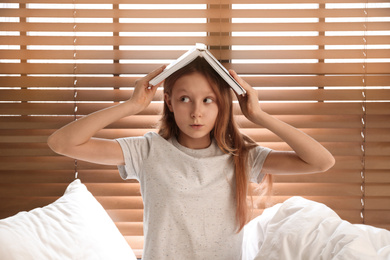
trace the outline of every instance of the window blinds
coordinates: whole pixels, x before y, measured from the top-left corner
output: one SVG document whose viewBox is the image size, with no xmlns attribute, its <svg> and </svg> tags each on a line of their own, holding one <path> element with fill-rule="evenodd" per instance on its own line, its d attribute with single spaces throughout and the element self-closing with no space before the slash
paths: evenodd
<svg viewBox="0 0 390 260">
<path fill-rule="evenodd" d="M 335 155 L 337 162 L 334 168 L 323 174 L 295 176 L 275 176 L 272 203 L 281 202 L 291 196 L 298 195 L 324 203 L 332 208 L 343 218 L 354 223 L 362 223 L 390 229 L 390 1 L 311 1 L 286 1 L 192 0 L 185 3 L 176 0 L 122 1 L 97 0 L 33 1 L 8 0 L 0 6 L 0 218 L 50 203 L 60 196 L 77 172 L 79 177 L 103 205 L 131 246 L 140 256 L 142 247 L 142 201 L 137 183 L 120 179 L 116 168 L 77 161 L 54 154 L 46 144 L 47 137 L 55 130 L 81 116 L 126 100 L 131 96 L 134 81 L 160 65 L 173 61 L 197 42 L 207 43 L 212 53 L 227 67 L 234 69 L 257 90 L 264 110 L 311 135 L 325 146 Z M 154 129 L 162 105 L 160 89 L 153 103 L 142 113 L 116 122 L 97 134 L 101 137 L 112 138 L 141 135 Z M 275 149 L 290 149 L 277 136 L 245 119 L 235 103 L 237 118 L 243 132 L 255 139 L 259 144 Z"/>
</svg>

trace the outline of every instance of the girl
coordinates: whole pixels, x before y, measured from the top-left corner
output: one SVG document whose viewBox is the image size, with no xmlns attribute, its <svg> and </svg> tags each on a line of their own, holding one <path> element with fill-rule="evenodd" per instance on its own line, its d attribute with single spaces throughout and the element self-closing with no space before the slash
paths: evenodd
<svg viewBox="0 0 390 260">
<path fill-rule="evenodd" d="M 251 121 L 268 129 L 285 141 L 294 150 L 290 152 L 277 151 L 258 146 L 254 141 L 240 133 L 234 121 L 232 101 L 232 92 L 230 88 L 210 66 L 201 57 L 167 78 L 164 84 L 164 109 L 158 133 L 147 133 L 144 137 L 125 138 L 114 140 L 100 139 L 92 137 L 99 130 L 121 118 L 139 113 L 149 105 L 159 85 L 149 87 L 149 80 L 161 73 L 164 67 L 159 68 L 136 82 L 134 92 L 131 99 L 118 105 L 93 113 L 58 130 L 48 138 L 48 145 L 57 153 L 81 160 L 118 166 L 121 177 L 125 179 L 137 179 L 140 183 L 144 206 L 144 233 L 145 241 L 143 259 L 211 259 L 236 260 L 241 258 L 242 230 L 247 221 L 247 190 L 249 182 L 261 182 L 265 174 L 296 174 L 322 172 L 333 166 L 334 158 L 324 147 L 307 135 L 291 126 L 280 121 L 261 110 L 256 91 L 233 71 L 229 72 L 248 93 L 244 96 L 237 96 L 243 114 Z"/>
</svg>

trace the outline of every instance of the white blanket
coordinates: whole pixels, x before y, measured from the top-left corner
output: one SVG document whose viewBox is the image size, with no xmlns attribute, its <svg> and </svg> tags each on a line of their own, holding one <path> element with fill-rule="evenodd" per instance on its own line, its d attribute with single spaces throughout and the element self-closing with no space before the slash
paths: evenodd
<svg viewBox="0 0 390 260">
<path fill-rule="evenodd" d="M 244 229 L 243 260 L 285 260 L 310 259 L 339 260 L 344 259 L 348 260 L 359 259 L 369 260 L 373 259 L 390 260 L 390 231 L 385 230 L 366 225 L 356 225 L 343 220 L 332 210 L 323 204 L 308 200 L 301 197 L 293 197 L 280 204 L 276 205 L 264 211 L 262 215 L 254 219 Z"/>
</svg>

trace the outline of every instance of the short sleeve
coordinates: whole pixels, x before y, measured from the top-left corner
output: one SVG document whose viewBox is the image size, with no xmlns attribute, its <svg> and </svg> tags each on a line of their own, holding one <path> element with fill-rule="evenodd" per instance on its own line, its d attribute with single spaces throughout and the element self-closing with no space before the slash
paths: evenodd
<svg viewBox="0 0 390 260">
<path fill-rule="evenodd" d="M 120 176 L 124 179 L 135 179 L 139 180 L 143 162 L 148 156 L 151 148 L 151 137 L 152 133 L 148 133 L 141 137 L 134 137 L 120 138 L 116 140 L 121 146 L 125 162 L 125 165 L 117 165 L 119 172 Z"/>
<path fill-rule="evenodd" d="M 264 163 L 268 155 L 272 150 L 269 148 L 258 146 L 254 147 L 256 148 L 252 148 L 249 152 L 249 162 L 250 182 L 256 183 L 260 183 L 262 180 L 264 176 L 264 174 L 260 174 Z"/>
</svg>

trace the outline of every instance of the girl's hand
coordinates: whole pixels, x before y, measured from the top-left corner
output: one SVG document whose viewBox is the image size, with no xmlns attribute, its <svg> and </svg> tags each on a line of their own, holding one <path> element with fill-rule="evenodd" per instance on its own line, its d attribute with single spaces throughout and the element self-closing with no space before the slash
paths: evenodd
<svg viewBox="0 0 390 260">
<path fill-rule="evenodd" d="M 236 95 L 243 113 L 246 118 L 255 123 L 257 123 L 256 122 L 258 118 L 262 113 L 263 112 L 260 106 L 257 91 L 255 90 L 246 82 L 240 77 L 237 74 L 234 70 L 229 70 L 230 73 L 233 78 L 245 89 L 246 93 L 247 94 L 240 95 Z"/>
<path fill-rule="evenodd" d="M 154 86 L 150 85 L 149 82 L 152 79 L 162 72 L 166 66 L 164 65 L 151 72 L 147 75 L 146 76 L 135 81 L 135 89 L 132 96 L 132 97 L 127 101 L 136 105 L 139 111 L 137 112 L 140 112 L 144 110 L 151 102 L 157 90 L 157 88 L 164 82 L 161 82 L 158 84 Z"/>
</svg>

